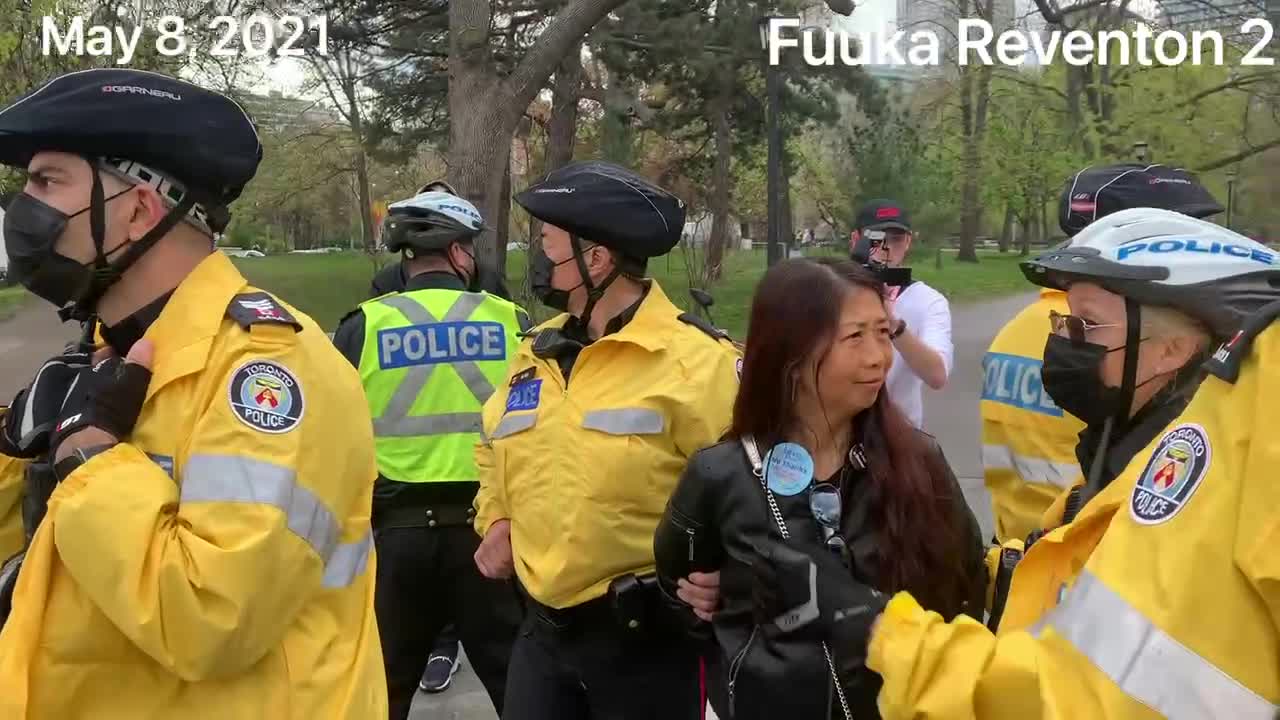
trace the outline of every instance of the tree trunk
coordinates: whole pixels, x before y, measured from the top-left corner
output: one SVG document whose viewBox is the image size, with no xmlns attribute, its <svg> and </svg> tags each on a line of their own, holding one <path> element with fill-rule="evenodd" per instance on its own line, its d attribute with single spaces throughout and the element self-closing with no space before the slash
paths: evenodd
<svg viewBox="0 0 1280 720">
<path fill-rule="evenodd" d="M 784 136 L 784 141 L 782 146 L 781 181 L 782 190 L 780 235 L 784 246 L 783 259 L 789 257 L 790 251 L 795 243 L 795 233 L 792 212 L 791 189 L 790 182 L 792 171 L 791 156 L 787 149 Z"/>
<path fill-rule="evenodd" d="M 350 126 L 357 144 L 355 161 L 357 177 L 357 192 L 360 205 L 361 239 L 365 252 L 374 253 L 374 231 L 372 215 L 371 196 L 369 184 L 367 154 L 364 146 L 363 121 L 357 96 L 354 77 L 349 76 L 344 78 L 342 83 L 349 109 Z"/>
<path fill-rule="evenodd" d="M 498 211 L 494 228 L 496 232 L 495 247 L 499 260 L 494 266 L 504 268 L 504 278 L 507 246 L 510 235 L 510 219 L 512 188 L 510 141 L 507 146 L 505 170 L 497 207 Z"/>
<path fill-rule="evenodd" d="M 718 280 L 721 275 L 721 269 L 728 232 L 731 175 L 730 166 L 732 151 L 732 137 L 728 114 L 731 87 L 722 84 L 720 96 L 714 104 L 712 120 L 715 128 L 716 153 L 712 181 L 712 194 L 711 198 L 712 224 L 706 247 L 704 277 L 707 282 Z"/>
<path fill-rule="evenodd" d="M 1006 254 L 1010 249 L 1013 226 L 1014 214 L 1012 204 L 1006 203 L 1003 226 L 999 240 L 999 251 Z"/>
<path fill-rule="evenodd" d="M 583 71 L 581 56 L 582 43 L 577 43 L 556 70 L 553 87 L 551 112 L 547 127 L 547 141 L 544 158 L 544 172 L 548 173 L 565 165 L 572 161 L 575 147 L 579 100 Z M 531 217 L 529 236 L 529 256 L 541 249 L 541 221 Z"/>
<path fill-rule="evenodd" d="M 576 43 L 557 69 L 553 89 L 552 110 L 548 126 L 545 162 L 545 171 L 550 172 L 572 161 L 577 128 L 579 95 L 583 73 L 581 58 L 582 43 Z"/>
<path fill-rule="evenodd" d="M 372 218 L 367 159 L 363 146 L 356 150 L 356 161 L 358 200 L 360 207 L 361 236 L 362 244 L 366 252 L 372 253 L 374 249 L 374 231 Z"/>
<path fill-rule="evenodd" d="M 500 202 L 509 200 L 501 193 L 509 168 L 510 140 L 522 116 L 557 65 L 605 14 L 622 4 L 625 0 L 572 0 L 558 12 L 509 76 L 501 79 L 492 66 L 489 41 L 492 12 L 490 0 L 451 0 L 448 5 L 450 34 L 448 100 L 450 115 L 450 141 L 448 153 L 448 181 L 479 208 L 484 218 L 497 218 Z M 505 272 L 504 255 L 498 251 L 495 232 L 487 231 L 479 237 L 477 252 L 499 272 Z"/>
<path fill-rule="evenodd" d="M 1039 205 L 1039 223 L 1040 227 L 1039 238 L 1042 244 L 1050 239 L 1050 228 L 1048 224 L 1046 205 L 1047 207 L 1046 199 L 1041 195 Z"/>
<path fill-rule="evenodd" d="M 630 120 L 607 106 L 603 113 L 602 131 L 601 154 L 605 160 L 621 165 L 626 166 L 631 163 L 632 146 L 631 127 Z"/>
<path fill-rule="evenodd" d="M 1020 254 L 1025 257 L 1029 255 L 1031 242 L 1037 225 L 1036 215 L 1033 211 L 1033 203 L 1029 197 L 1024 200 L 1024 210 L 1021 222 L 1023 231 L 1020 246 Z"/>
<path fill-rule="evenodd" d="M 986 128 L 992 69 L 989 65 L 967 66 L 963 74 L 961 99 L 965 141 L 963 152 L 963 166 L 966 170 L 962 177 L 961 202 L 961 228 L 957 261 L 964 262 L 977 262 L 976 243 L 980 229 L 982 212 L 979 190 L 983 181 L 983 159 L 982 150 Z M 985 6 L 985 15 L 982 7 L 978 8 L 980 16 L 990 17 L 992 2 L 988 0 Z"/>
</svg>

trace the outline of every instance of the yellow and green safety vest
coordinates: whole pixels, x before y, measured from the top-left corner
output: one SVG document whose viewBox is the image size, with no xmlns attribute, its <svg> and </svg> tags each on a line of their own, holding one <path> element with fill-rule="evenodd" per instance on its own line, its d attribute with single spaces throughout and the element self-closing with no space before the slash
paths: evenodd
<svg viewBox="0 0 1280 720">
<path fill-rule="evenodd" d="M 473 451 L 480 437 L 482 407 L 506 377 L 508 364 L 519 344 L 521 310 L 514 304 L 493 295 L 447 289 L 424 289 L 382 296 L 363 303 L 365 337 L 359 368 L 373 421 L 378 469 L 384 479 L 409 483 L 478 481 Z"/>
</svg>

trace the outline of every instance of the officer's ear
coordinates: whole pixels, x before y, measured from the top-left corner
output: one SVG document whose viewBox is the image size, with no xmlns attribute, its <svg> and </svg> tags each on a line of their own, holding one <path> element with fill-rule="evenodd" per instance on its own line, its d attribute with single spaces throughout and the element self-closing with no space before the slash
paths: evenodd
<svg viewBox="0 0 1280 720">
<path fill-rule="evenodd" d="M 143 183 L 132 186 L 118 198 L 106 206 L 109 214 L 115 211 L 125 215 L 126 223 L 124 237 L 120 238 L 120 242 L 133 242 L 139 240 L 162 221 L 169 212 L 169 207 L 154 188 Z M 119 191 L 110 187 L 108 183 L 104 182 L 105 195 L 109 197 Z M 114 249 L 108 240 L 108 250 Z M 116 215 L 116 223 L 121 218 Z M 121 181 L 120 186 L 126 185 Z"/>
<path fill-rule="evenodd" d="M 606 277 L 613 271 L 617 264 L 613 251 L 601 245 L 596 244 L 587 252 L 587 265 L 590 273 L 594 279 L 598 279 Z"/>
<path fill-rule="evenodd" d="M 1193 335 L 1178 333 L 1162 338 L 1162 342 L 1158 346 L 1156 365 L 1156 373 L 1161 374 L 1174 372 L 1186 365 L 1203 352 L 1207 344 L 1204 339 Z"/>
</svg>

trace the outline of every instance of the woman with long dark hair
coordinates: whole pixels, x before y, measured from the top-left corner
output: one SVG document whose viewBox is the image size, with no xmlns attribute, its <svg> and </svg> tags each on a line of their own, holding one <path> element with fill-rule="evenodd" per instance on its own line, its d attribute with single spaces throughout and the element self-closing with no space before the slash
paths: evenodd
<svg viewBox="0 0 1280 720">
<path fill-rule="evenodd" d="M 907 589 L 948 619 L 964 612 L 981 619 L 987 578 L 979 529 L 935 440 L 911 426 L 888 399 L 882 387 L 893 356 L 882 285 L 869 271 L 849 261 L 786 260 L 766 273 L 755 293 L 733 423 L 725 440 L 692 456 L 655 536 L 656 568 L 668 596 L 689 598 L 683 579 L 693 572 L 721 572 L 720 606 L 710 623 L 719 652 L 713 654 L 710 674 L 713 706 L 724 720 L 788 717 L 792 720 L 875 717 L 879 678 L 863 667 L 863 660 L 827 646 L 820 636 L 794 630 L 817 609 L 818 597 L 783 599 L 795 611 L 773 618 L 755 617 L 762 585 L 752 577 L 777 563 L 776 546 L 814 560 L 823 586 L 844 582 L 870 586 L 886 594 Z"/>
</svg>

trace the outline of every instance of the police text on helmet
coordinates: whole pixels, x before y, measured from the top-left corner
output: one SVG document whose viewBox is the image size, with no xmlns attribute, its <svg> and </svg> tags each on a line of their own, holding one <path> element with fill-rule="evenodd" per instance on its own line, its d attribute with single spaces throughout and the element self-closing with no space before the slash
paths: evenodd
<svg viewBox="0 0 1280 720">
<path fill-rule="evenodd" d="M 1208 242 L 1191 238 L 1185 239 L 1162 239 L 1150 243 L 1140 242 L 1117 248 L 1117 259 L 1123 261 L 1136 254 L 1145 253 L 1163 254 L 1168 253 L 1201 253 L 1211 255 L 1225 255 L 1240 258 L 1247 258 L 1264 265 L 1276 265 L 1276 254 L 1253 248 L 1217 242 Z"/>
</svg>

